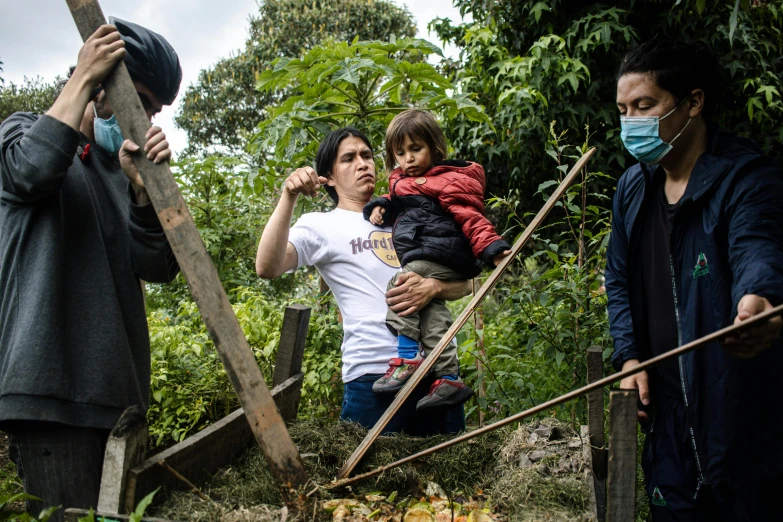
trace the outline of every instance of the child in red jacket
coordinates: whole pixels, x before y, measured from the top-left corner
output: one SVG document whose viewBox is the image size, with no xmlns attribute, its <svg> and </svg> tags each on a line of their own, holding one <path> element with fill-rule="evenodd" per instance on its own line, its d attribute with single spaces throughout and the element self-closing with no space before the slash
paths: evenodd
<svg viewBox="0 0 783 522">
<path fill-rule="evenodd" d="M 386 133 L 386 167 L 391 172 L 389 180 L 390 194 L 375 198 L 364 207 L 364 217 L 376 225 L 393 225 L 392 241 L 403 270 L 388 283 L 393 288 L 400 273 L 414 272 L 423 277 L 444 280 L 461 280 L 473 278 L 481 272 L 482 262 L 494 268 L 510 251 L 510 245 L 496 233 L 493 225 L 484 215 L 485 174 L 482 167 L 475 163 L 446 159 L 446 139 L 433 116 L 425 111 L 413 109 L 401 113 L 393 119 Z M 435 299 L 418 312 L 402 318 L 389 309 L 386 324 L 398 337 L 398 358 L 392 359 L 386 373 L 373 384 L 373 392 L 395 394 L 416 370 L 427 353 L 433 349 L 454 322 L 444 300 Z M 456 344 L 451 343 L 438 359 L 433 369 L 436 379 L 427 395 L 417 403 L 417 410 L 458 406 L 470 398 L 474 392 L 459 379 Z"/>
</svg>

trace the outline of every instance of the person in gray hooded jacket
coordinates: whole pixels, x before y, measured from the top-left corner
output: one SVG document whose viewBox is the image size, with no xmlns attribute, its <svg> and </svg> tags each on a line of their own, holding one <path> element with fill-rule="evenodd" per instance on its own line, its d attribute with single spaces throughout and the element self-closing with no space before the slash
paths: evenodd
<svg viewBox="0 0 783 522">
<path fill-rule="evenodd" d="M 170 149 L 160 127 L 150 128 L 144 150 L 129 140 L 124 141 L 101 83 L 118 62 L 124 58 L 149 118 L 175 99 L 182 73 L 176 53 L 161 36 L 131 23 L 115 20 L 113 25 L 103 25 L 82 45 L 77 64 L 52 107 L 43 116 L 17 112 L 0 124 L 0 427 L 10 435 L 11 453 L 26 492 L 43 500 L 28 503 L 28 511 L 35 515 L 48 506 L 63 506 L 52 520 L 61 520 L 65 507 L 97 508 L 104 449 L 109 433 L 127 406 L 137 405 L 146 410 L 149 402 L 150 348 L 141 280 L 166 283 L 176 277 L 178 266 L 133 160 L 144 155 L 157 163 L 170 160 Z"/>
</svg>

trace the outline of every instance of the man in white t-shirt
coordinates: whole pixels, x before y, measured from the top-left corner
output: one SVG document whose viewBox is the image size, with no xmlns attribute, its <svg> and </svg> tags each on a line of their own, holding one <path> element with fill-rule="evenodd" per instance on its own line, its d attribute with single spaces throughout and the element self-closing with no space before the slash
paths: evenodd
<svg viewBox="0 0 783 522">
<path fill-rule="evenodd" d="M 391 403 L 394 398 L 372 393 L 372 384 L 387 370 L 389 360 L 397 356 L 397 340 L 384 324 L 388 307 L 403 316 L 420 310 L 434 298 L 453 300 L 468 294 L 471 289 L 466 281 L 445 281 L 423 278 L 410 271 L 398 277 L 398 286 L 386 293 L 387 283 L 400 267 L 391 238 L 391 228 L 375 226 L 363 218 L 362 209 L 373 196 L 376 180 L 372 148 L 367 138 L 355 128 L 347 127 L 331 132 L 320 144 L 316 158 L 316 170 L 308 167 L 298 169 L 286 179 L 281 199 L 262 234 L 256 258 L 256 270 L 260 277 L 271 279 L 302 266 L 315 266 L 333 292 L 343 317 L 342 372 L 344 391 L 341 419 L 372 427 Z M 453 410 L 416 415 L 415 403 L 428 392 L 430 382 L 425 379 L 387 426 L 386 431 L 402 431 L 416 435 L 457 432 L 464 429 L 464 411 L 461 405 Z M 322 184 L 338 206 L 330 212 L 305 214 L 291 227 L 293 211 L 299 195 L 315 196 Z"/>
</svg>

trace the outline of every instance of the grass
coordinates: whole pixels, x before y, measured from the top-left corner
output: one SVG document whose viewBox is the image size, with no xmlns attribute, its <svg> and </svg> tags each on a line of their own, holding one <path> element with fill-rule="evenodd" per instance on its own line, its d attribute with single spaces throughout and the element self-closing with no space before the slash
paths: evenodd
<svg viewBox="0 0 783 522">
<path fill-rule="evenodd" d="M 560 434 L 557 440 L 540 440 L 534 444 L 529 442 L 530 435 L 540 422 L 507 427 L 429 456 L 412 466 L 402 466 L 342 490 L 320 490 L 300 512 L 299 518 L 293 512 L 288 520 L 330 520 L 332 516 L 320 509 L 321 502 L 331 498 L 352 498 L 364 500 L 368 494 L 394 495 L 403 507 L 426 497 L 425 491 L 431 482 L 441 486 L 447 497 L 459 502 L 482 500 L 503 520 L 587 521 L 589 473 L 581 460 L 581 446 L 568 448 L 567 444 L 579 438 L 568 425 L 549 418 L 541 421 Z M 204 489 L 214 502 L 203 502 L 191 493 L 174 493 L 168 501 L 157 509 L 153 515 L 174 520 L 209 521 L 280 520 L 281 495 L 258 449 L 254 447 L 231 466 L 220 471 Z M 291 436 L 298 445 L 311 479 L 317 484 L 328 484 L 367 432 L 356 425 L 317 419 L 307 419 L 294 423 L 290 428 Z M 424 439 L 395 435 L 378 438 L 371 453 L 355 472 L 366 471 L 432 446 L 448 438 L 441 436 Z M 521 457 L 536 449 L 557 450 L 557 454 L 525 467 L 520 466 Z M 577 469 L 564 469 L 558 465 L 563 462 L 577 462 Z"/>
</svg>

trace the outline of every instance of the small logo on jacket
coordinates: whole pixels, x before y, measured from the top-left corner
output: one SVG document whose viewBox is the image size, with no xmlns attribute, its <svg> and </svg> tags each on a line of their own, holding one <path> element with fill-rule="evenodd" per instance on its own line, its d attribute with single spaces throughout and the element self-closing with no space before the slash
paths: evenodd
<svg viewBox="0 0 783 522">
<path fill-rule="evenodd" d="M 652 494 L 651 503 L 656 506 L 667 506 L 667 503 L 661 493 L 658 487 L 656 486 Z"/>
<path fill-rule="evenodd" d="M 704 253 L 701 252 L 698 257 L 693 273 L 693 279 L 709 274 L 709 267 L 707 259 Z"/>
</svg>

